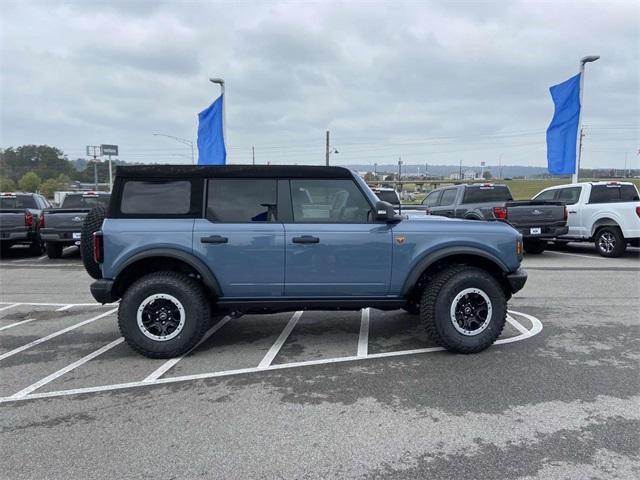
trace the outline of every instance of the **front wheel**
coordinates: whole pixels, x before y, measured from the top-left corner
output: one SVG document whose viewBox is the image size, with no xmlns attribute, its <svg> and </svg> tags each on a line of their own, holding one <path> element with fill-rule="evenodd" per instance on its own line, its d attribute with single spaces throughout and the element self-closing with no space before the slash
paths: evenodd
<svg viewBox="0 0 640 480">
<path fill-rule="evenodd" d="M 204 334 L 210 323 L 210 308 L 204 290 L 196 280 L 184 274 L 173 272 L 155 272 L 147 275 L 134 282 L 125 293 L 120 303 L 118 313 L 118 324 L 123 337 L 134 350 L 149 358 L 172 358 L 186 353 L 195 346 Z"/>
<path fill-rule="evenodd" d="M 421 305 L 421 318 L 431 339 L 441 346 L 451 351 L 466 354 L 479 352 L 491 346 L 502 332 L 506 321 L 507 303 L 504 290 L 494 276 L 480 268 L 468 266 L 453 266 L 439 273 L 424 290 Z"/>
<path fill-rule="evenodd" d="M 595 240 L 595 244 L 599 254 L 604 257 L 619 257 L 625 252 L 627 244 L 621 231 L 618 227 L 603 227 L 596 233 Z"/>
</svg>

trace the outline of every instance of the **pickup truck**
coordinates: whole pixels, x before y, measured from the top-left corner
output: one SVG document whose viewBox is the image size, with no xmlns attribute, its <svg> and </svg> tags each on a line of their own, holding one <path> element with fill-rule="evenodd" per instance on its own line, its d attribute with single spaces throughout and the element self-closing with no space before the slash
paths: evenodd
<svg viewBox="0 0 640 480">
<path fill-rule="evenodd" d="M 408 213 L 412 216 L 421 211 L 429 215 L 438 215 L 453 218 L 460 218 L 472 220 L 496 220 L 506 222 L 522 233 L 524 241 L 524 249 L 527 253 L 534 254 L 542 253 L 546 248 L 547 240 L 565 234 L 568 230 L 566 225 L 567 213 L 563 202 L 534 200 L 515 201 L 507 185 L 485 183 L 483 184 L 465 184 L 440 188 L 434 190 L 425 197 L 421 205 L 412 207 L 413 212 L 403 208 L 403 212 Z"/>
<path fill-rule="evenodd" d="M 40 235 L 43 209 L 50 207 L 49 202 L 41 195 L 34 193 L 12 192 L 2 192 L 0 196 L 0 256 L 6 256 L 10 247 L 15 244 L 25 244 L 29 246 L 29 254 L 38 255 L 42 253 L 42 241 Z"/>
<path fill-rule="evenodd" d="M 397 214 L 389 203 L 380 201 L 356 173 L 342 167 L 228 165 L 224 166 L 165 166 L 118 166 L 111 202 L 103 220 L 98 207 L 87 216 L 81 248 L 91 244 L 97 270 L 86 268 L 97 279 L 91 286 L 91 293 L 99 303 L 119 301 L 119 329 L 129 345 L 141 354 L 158 359 L 179 356 L 197 344 L 211 324 L 212 315 L 314 310 L 357 310 L 368 307 L 386 310 L 402 309 L 419 316 L 430 336 L 440 345 L 454 352 L 471 353 L 490 347 L 505 326 L 507 301 L 524 286 L 527 276 L 520 266 L 522 258 L 522 235 L 502 222 L 476 222 L 424 216 L 414 219 Z"/>
<path fill-rule="evenodd" d="M 556 186 L 543 190 L 533 198 L 537 201 L 563 201 L 568 207 L 568 233 L 558 236 L 555 242 L 581 241 L 594 242 L 597 250 L 602 257 L 618 257 L 624 253 L 628 244 L 635 246 L 640 246 L 640 198 L 636 186 L 629 182 L 584 182 Z"/>
<path fill-rule="evenodd" d="M 62 257 L 63 248 L 68 245 L 79 244 L 83 222 L 88 212 L 98 204 L 105 206 L 109 204 L 110 194 L 105 192 L 78 192 L 66 194 L 60 208 L 52 208 L 44 210 L 41 225 L 41 236 L 45 243 L 46 252 L 48 257 L 53 259 Z"/>
</svg>

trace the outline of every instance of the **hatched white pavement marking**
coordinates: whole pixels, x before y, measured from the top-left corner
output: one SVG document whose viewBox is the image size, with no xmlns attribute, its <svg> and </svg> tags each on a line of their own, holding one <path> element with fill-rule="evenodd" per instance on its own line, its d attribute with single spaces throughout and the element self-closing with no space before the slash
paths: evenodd
<svg viewBox="0 0 640 480">
<path fill-rule="evenodd" d="M 18 306 L 22 304 L 20 303 L 16 303 L 0 308 L 0 311 L 2 311 L 10 309 Z"/>
<path fill-rule="evenodd" d="M 156 380 L 164 374 L 186 356 L 207 340 L 212 335 L 226 324 L 231 318 L 230 316 L 226 316 L 222 319 L 206 332 L 202 339 L 193 347 L 189 351 L 178 357 L 169 360 L 163 364 L 143 380 L 143 382 L 152 382 Z"/>
<path fill-rule="evenodd" d="M 270 367 L 272 362 L 289 336 L 299 319 L 302 315 L 304 311 L 296 311 L 289 321 L 280 335 L 259 364 L 258 369 L 265 369 Z"/>
<path fill-rule="evenodd" d="M 22 321 L 16 322 L 12 324 L 1 327 L 0 326 L 0 331 L 4 330 L 23 324 L 36 320 L 32 318 L 31 319 L 27 319 Z"/>
<path fill-rule="evenodd" d="M 59 370 L 36 382 L 8 398 L 19 399 L 29 394 L 47 384 L 98 356 L 107 351 L 122 343 L 125 340 L 121 337 L 89 354 Z"/>
<path fill-rule="evenodd" d="M 354 356 L 326 359 L 322 359 L 282 364 L 270 365 L 266 367 L 254 367 L 232 370 L 195 374 L 176 377 L 166 377 L 147 382 L 143 381 L 98 386 L 48 392 L 28 394 L 19 398 L 7 397 L 0 398 L 0 403 L 46 398 L 51 398 L 90 393 L 95 393 L 154 385 L 158 385 L 213 378 L 232 376 L 243 374 L 287 369 L 308 366 L 351 362 L 379 358 L 412 355 L 442 351 L 442 347 L 431 347 L 429 348 L 372 354 L 362 357 Z M 521 312 L 511 311 L 509 313 L 524 317 L 532 323 L 532 329 L 528 330 L 512 317 L 510 323 L 516 322 L 527 332 L 513 337 L 496 340 L 495 345 L 505 344 L 524 340 L 538 334 L 543 328 L 542 323 L 535 317 Z M 293 319 L 303 312 L 296 312 L 285 329 L 286 331 Z M 279 336 L 282 337 L 285 331 Z"/>
<path fill-rule="evenodd" d="M 357 353 L 357 357 L 366 357 L 368 353 L 369 328 L 370 318 L 370 308 L 366 308 L 361 310 L 361 322 L 359 336 Z"/>
<path fill-rule="evenodd" d="M 115 308 L 106 312 L 68 327 L 53 333 L 17 348 L 0 355 L 0 360 L 2 360 L 49 340 L 63 334 L 90 323 L 104 317 L 112 314 L 118 310 Z"/>
</svg>

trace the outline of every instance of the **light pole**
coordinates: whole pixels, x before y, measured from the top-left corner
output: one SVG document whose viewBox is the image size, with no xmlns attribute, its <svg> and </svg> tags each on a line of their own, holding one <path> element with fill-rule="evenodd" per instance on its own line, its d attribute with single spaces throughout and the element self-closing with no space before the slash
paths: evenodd
<svg viewBox="0 0 640 480">
<path fill-rule="evenodd" d="M 226 108 L 225 87 L 225 81 L 221 78 L 209 78 L 210 82 L 220 85 L 221 90 L 222 102 L 222 116 L 223 138 L 223 142 L 226 150 L 227 141 L 226 128 Z"/>
<path fill-rule="evenodd" d="M 187 139 L 170 135 L 166 134 L 157 133 L 153 133 L 153 136 L 160 136 L 169 138 L 174 140 L 185 145 L 189 146 L 191 150 L 191 156 L 192 164 L 195 164 L 194 151 L 194 149 L 193 142 Z"/>
<path fill-rule="evenodd" d="M 572 183 L 577 183 L 578 181 L 582 148 L 582 116 L 583 94 L 585 70 L 585 64 L 587 63 L 594 62 L 600 58 L 598 55 L 584 56 L 580 61 L 580 80 L 579 99 L 580 107 L 578 123 L 578 137 L 577 141 L 578 152 L 575 172 L 572 177 Z"/>
</svg>

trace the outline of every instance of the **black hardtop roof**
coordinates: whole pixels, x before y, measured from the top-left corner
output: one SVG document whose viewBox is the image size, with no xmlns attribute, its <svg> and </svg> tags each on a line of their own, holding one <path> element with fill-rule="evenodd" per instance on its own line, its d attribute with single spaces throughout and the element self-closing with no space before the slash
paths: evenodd
<svg viewBox="0 0 640 480">
<path fill-rule="evenodd" d="M 145 178 L 207 178 L 211 177 L 226 178 L 276 178 L 280 177 L 297 178 L 352 178 L 352 173 L 348 168 L 333 166 L 324 166 L 254 165 L 222 165 L 218 166 L 182 165 L 161 165 L 122 166 L 116 167 L 116 177 L 147 179 Z"/>
</svg>

